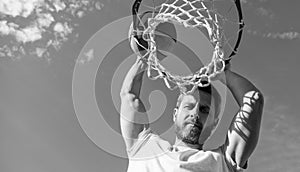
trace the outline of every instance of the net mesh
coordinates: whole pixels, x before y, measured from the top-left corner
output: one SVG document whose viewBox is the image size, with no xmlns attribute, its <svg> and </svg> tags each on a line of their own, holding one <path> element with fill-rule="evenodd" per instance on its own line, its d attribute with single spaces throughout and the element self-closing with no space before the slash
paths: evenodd
<svg viewBox="0 0 300 172">
<path fill-rule="evenodd" d="M 144 24 L 143 27 L 134 27 L 129 38 L 134 40 L 145 52 L 144 54 L 138 53 L 137 55 L 148 64 L 147 70 L 147 74 L 150 79 L 155 80 L 161 78 L 163 79 L 167 87 L 172 90 L 178 88 L 179 88 L 182 93 L 186 93 L 194 90 L 197 86 L 204 87 L 208 86 L 211 82 L 211 79 L 222 72 L 225 67 L 225 62 L 230 60 L 233 55 L 236 54 L 237 48 L 241 38 L 242 30 L 244 25 L 242 17 L 241 8 L 239 1 L 235 1 L 236 8 L 238 8 L 239 21 L 235 23 L 239 24 L 238 38 L 234 47 L 231 47 L 232 53 L 228 56 L 224 56 L 223 45 L 229 40 L 225 36 L 223 28 L 224 23 L 229 21 L 227 18 L 218 13 L 214 8 L 215 0 L 168 0 L 157 7 L 153 7 L 153 11 L 152 16 L 147 19 L 147 28 Z M 160 62 L 157 57 L 157 45 L 155 41 L 155 29 L 159 24 L 165 22 L 171 22 L 175 24 L 184 26 L 186 28 L 200 28 L 206 30 L 210 42 L 214 48 L 210 63 L 204 66 L 194 73 L 187 76 L 182 76 L 173 74 L 166 69 Z M 134 37 L 136 34 L 140 34 L 145 42 L 142 42 Z M 141 1 L 138 0 L 133 9 L 137 11 Z M 187 85 L 193 85 L 192 90 L 187 90 Z M 154 73 L 158 74 L 155 76 L 152 74 Z M 142 20 L 139 17 L 138 20 Z M 133 25 L 137 25 L 134 22 Z"/>
</svg>

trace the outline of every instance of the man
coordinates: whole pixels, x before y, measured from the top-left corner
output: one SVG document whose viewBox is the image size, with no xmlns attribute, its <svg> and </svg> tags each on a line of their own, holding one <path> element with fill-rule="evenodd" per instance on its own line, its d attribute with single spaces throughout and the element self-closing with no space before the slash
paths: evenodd
<svg viewBox="0 0 300 172">
<path fill-rule="evenodd" d="M 174 146 L 161 138 L 150 129 L 145 108 L 140 98 L 140 91 L 145 68 L 146 64 L 139 55 L 136 61 L 128 72 L 125 78 L 120 92 L 121 102 L 121 111 L 120 120 L 122 135 L 124 139 L 128 154 L 129 160 L 128 172 L 147 172 L 151 171 L 156 172 L 168 171 L 173 172 L 230 172 L 241 171 L 247 168 L 247 161 L 257 145 L 264 101 L 261 93 L 249 80 L 230 70 L 230 64 L 227 65 L 225 71 L 225 80 L 219 80 L 226 85 L 233 95 L 240 108 L 234 117 L 228 131 L 225 143 L 215 150 L 203 150 L 203 145 L 218 122 L 220 98 L 212 86 L 205 88 L 199 88 L 187 95 L 181 94 L 178 98 L 176 106 L 173 112 L 173 119 L 175 127 L 176 138 Z"/>
</svg>

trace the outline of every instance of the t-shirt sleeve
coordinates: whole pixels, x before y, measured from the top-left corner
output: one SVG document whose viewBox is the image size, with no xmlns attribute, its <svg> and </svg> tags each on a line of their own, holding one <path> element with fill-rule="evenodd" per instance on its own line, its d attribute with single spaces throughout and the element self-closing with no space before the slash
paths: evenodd
<svg viewBox="0 0 300 172">
<path fill-rule="evenodd" d="M 233 172 L 241 172 L 245 170 L 246 168 L 247 170 L 248 164 L 248 160 L 243 167 L 238 166 L 236 162 L 234 161 L 230 155 L 226 153 L 225 149 L 225 145 L 223 145 L 222 147 L 221 145 L 221 150 L 224 156 L 225 160 L 226 163 L 228 168 Z"/>
</svg>

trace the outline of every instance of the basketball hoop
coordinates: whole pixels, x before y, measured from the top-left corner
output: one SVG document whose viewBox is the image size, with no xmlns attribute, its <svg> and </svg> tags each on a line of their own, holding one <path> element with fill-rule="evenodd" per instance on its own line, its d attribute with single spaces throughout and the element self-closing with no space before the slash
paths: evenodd
<svg viewBox="0 0 300 172">
<path fill-rule="evenodd" d="M 242 13 L 241 4 L 239 0 L 231 0 L 237 11 L 237 21 L 235 22 L 229 20 L 218 12 L 214 7 L 215 3 L 222 2 L 219 0 L 167 0 L 160 5 L 151 7 L 152 9 L 152 16 L 147 21 L 147 26 L 138 26 L 138 22 L 141 21 L 141 17 L 146 13 L 139 15 L 138 12 L 142 0 L 136 0 L 132 8 L 133 20 L 132 27 L 129 34 L 129 40 L 137 45 L 137 49 L 133 50 L 137 55 L 148 64 L 147 70 L 147 74 L 150 79 L 155 80 L 161 78 L 163 79 L 167 87 L 172 90 L 179 88 L 182 93 L 186 93 L 194 90 L 197 86 L 202 87 L 206 87 L 211 83 L 211 79 L 222 72 L 225 67 L 225 63 L 229 61 L 237 52 L 242 36 L 244 25 Z M 170 22 L 175 24 L 184 26 L 186 28 L 200 28 L 205 30 L 208 34 L 208 39 L 214 48 L 210 63 L 204 66 L 194 73 L 187 76 L 183 76 L 175 75 L 166 70 L 166 69 L 160 62 L 157 57 L 157 43 L 155 40 L 155 30 L 159 23 Z M 232 22 L 238 25 L 237 38 L 234 45 L 231 46 L 231 52 L 227 57 L 223 50 L 223 45 L 227 43 L 228 40 L 225 35 L 223 26 L 225 22 Z M 193 85 L 192 90 L 187 90 L 186 85 Z M 152 76 L 153 69 L 158 75 L 156 76 Z M 171 86 L 170 82 L 174 83 L 176 86 Z"/>
</svg>

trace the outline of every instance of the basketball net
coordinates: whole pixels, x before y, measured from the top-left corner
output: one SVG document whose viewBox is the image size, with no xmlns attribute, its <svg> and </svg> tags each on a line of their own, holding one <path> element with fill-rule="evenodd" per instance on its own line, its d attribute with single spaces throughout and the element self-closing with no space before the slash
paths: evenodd
<svg viewBox="0 0 300 172">
<path fill-rule="evenodd" d="M 225 66 L 225 62 L 230 60 L 232 56 L 236 54 L 241 38 L 244 25 L 241 8 L 239 0 L 235 0 L 234 3 L 237 9 L 239 22 L 237 24 L 239 25 L 238 36 L 234 47 L 232 47 L 232 52 L 229 56 L 225 56 L 222 47 L 226 39 L 224 39 L 223 25 L 226 20 L 226 18 L 221 15 L 215 10 L 212 7 L 216 0 L 168 0 L 157 7 L 153 8 L 153 14 L 147 21 L 148 25 L 144 28 L 136 27 L 136 21 L 141 20 L 137 14 L 141 1 L 142 0 L 136 0 L 133 6 L 133 29 L 129 36 L 129 40 L 134 39 L 137 45 L 141 47 L 145 50 L 144 54 L 136 52 L 137 55 L 148 64 L 147 69 L 147 74 L 150 79 L 155 80 L 160 78 L 163 79 L 167 87 L 172 90 L 179 88 L 180 92 L 185 94 L 194 90 L 197 86 L 202 87 L 208 86 L 211 82 L 212 78 L 224 71 Z M 159 24 L 165 22 L 170 22 L 174 24 L 181 25 L 187 28 L 196 28 L 198 27 L 206 30 L 208 34 L 208 38 L 214 49 L 210 63 L 204 66 L 194 73 L 187 76 L 181 76 L 173 74 L 166 70 L 166 68 L 160 64 L 160 62 L 157 58 L 157 45 L 155 41 L 155 29 Z M 143 45 L 136 37 L 139 33 L 144 41 Z M 193 85 L 192 90 L 187 90 L 187 85 Z M 153 73 L 157 73 L 157 75 L 153 77 Z M 154 12 L 157 10 L 158 8 L 158 12 Z"/>
</svg>

